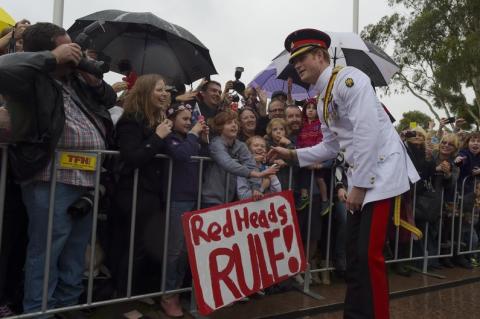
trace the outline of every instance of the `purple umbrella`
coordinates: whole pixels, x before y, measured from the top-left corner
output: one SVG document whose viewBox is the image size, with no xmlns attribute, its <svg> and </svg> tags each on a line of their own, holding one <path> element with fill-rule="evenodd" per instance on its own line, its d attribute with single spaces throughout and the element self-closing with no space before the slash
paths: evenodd
<svg viewBox="0 0 480 319">
<path fill-rule="evenodd" d="M 257 88 L 258 87 L 262 88 L 266 92 L 269 98 L 272 94 L 272 93 L 276 91 L 282 91 L 287 93 L 287 89 L 288 85 L 286 80 L 277 79 L 276 66 L 272 63 L 264 70 L 257 74 L 254 78 L 249 84 L 249 86 Z M 310 97 L 314 97 L 313 93 L 308 91 L 308 85 L 302 86 L 294 83 L 292 87 L 292 98 L 296 100 L 303 100 Z"/>
</svg>

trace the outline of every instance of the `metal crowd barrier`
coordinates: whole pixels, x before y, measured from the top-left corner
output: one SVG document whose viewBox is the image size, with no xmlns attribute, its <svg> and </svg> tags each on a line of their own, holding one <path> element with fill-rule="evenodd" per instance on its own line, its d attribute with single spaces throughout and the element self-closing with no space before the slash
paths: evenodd
<svg viewBox="0 0 480 319">
<path fill-rule="evenodd" d="M 476 202 L 477 184 L 480 180 L 475 176 L 466 176 L 462 182 L 462 189 L 460 197 L 460 209 L 458 219 L 459 219 L 458 223 L 459 225 L 457 235 L 456 248 L 456 254 L 459 255 L 476 254 L 480 252 L 480 248 L 478 244 L 478 235 L 477 230 L 475 226 L 479 227 L 478 226 L 479 215 L 480 207 L 476 207 Z M 470 212 L 470 218 L 464 217 L 465 212 L 464 210 L 465 198 L 468 194 L 465 193 L 466 189 L 466 185 L 467 181 L 473 179 L 473 189 L 472 208 Z M 466 238 L 462 238 L 464 233 L 468 234 L 468 244 L 464 242 Z M 469 224 L 469 229 L 464 228 L 464 220 Z M 473 245 L 475 236 L 477 243 L 477 248 Z M 462 249 L 462 242 L 467 247 L 464 249 Z M 479 198 L 480 201 L 480 195 Z"/>
<path fill-rule="evenodd" d="M 474 214 L 472 213 L 469 233 L 470 237 L 469 244 L 467 249 L 461 249 L 461 242 L 463 210 L 463 206 L 465 179 L 462 185 L 462 193 L 458 195 L 457 188 L 457 183 L 455 183 L 453 205 L 453 209 L 450 226 L 445 226 L 444 224 L 446 217 L 444 212 L 445 196 L 445 189 L 441 188 L 441 202 L 439 214 L 439 220 L 434 224 L 438 224 L 438 232 L 435 239 L 436 248 L 429 250 L 429 239 L 432 225 L 426 221 L 422 230 L 423 237 L 418 240 L 417 248 L 423 248 L 422 254 L 415 253 L 414 244 L 414 238 L 413 234 L 409 234 L 408 251 L 405 256 L 400 256 L 399 248 L 400 240 L 400 225 L 394 227 L 393 257 L 385 260 L 387 264 L 407 262 L 416 262 L 421 263 L 421 269 L 411 266 L 412 269 L 427 275 L 438 277 L 444 277 L 428 271 L 428 264 L 430 260 L 434 259 L 454 257 L 456 255 L 478 253 L 480 249 L 473 247 L 474 227 Z M 305 255 L 308 262 L 304 281 L 303 292 L 317 299 L 323 299 L 323 297 L 311 291 L 312 280 L 311 279 L 313 273 L 329 272 L 336 269 L 331 263 L 330 257 L 332 250 L 332 220 L 334 201 L 334 172 L 332 169 L 330 181 L 330 190 L 329 197 L 331 209 L 329 215 L 322 217 L 327 219 L 327 230 L 325 258 L 325 265 L 318 268 L 312 268 L 310 258 L 311 230 L 311 224 L 312 214 L 317 214 L 320 212 L 312 212 L 312 195 L 310 198 L 310 203 L 308 213 L 307 238 L 305 244 Z M 414 195 L 412 200 L 413 210 L 413 220 L 415 220 L 417 197 L 417 185 L 415 184 L 413 188 Z M 310 195 L 313 191 L 314 173 L 312 170 L 310 180 Z M 459 221 L 454 217 L 458 204 L 461 206 L 460 211 Z M 457 251 L 454 250 L 455 234 L 458 234 L 457 242 Z M 448 237 L 443 236 L 445 232 L 449 233 Z M 417 227 L 422 228 L 419 222 Z"/>
<path fill-rule="evenodd" d="M 151 297 L 156 297 L 168 294 L 190 291 L 192 292 L 190 313 L 196 314 L 196 304 L 192 287 L 167 291 L 165 287 L 166 281 L 168 242 L 172 185 L 172 173 L 173 163 L 172 159 L 165 155 L 157 155 L 157 157 L 168 161 L 168 180 L 166 192 L 165 223 L 165 232 L 163 246 L 162 270 L 160 288 L 157 292 L 139 295 L 132 295 L 133 266 L 135 230 L 137 210 L 138 176 L 138 168 L 134 172 L 128 262 L 127 291 L 126 296 L 102 301 L 93 301 L 93 295 L 95 250 L 97 239 L 97 222 L 99 210 L 100 193 L 99 188 L 102 159 L 107 155 L 118 156 L 120 152 L 104 150 L 85 151 L 80 152 L 93 154 L 97 155 L 95 178 L 92 226 L 90 260 L 88 271 L 88 283 L 86 289 L 86 303 L 73 306 L 51 309 L 47 309 L 48 284 L 52 236 L 54 204 L 56 185 L 56 155 L 53 159 L 50 187 L 50 202 L 48 216 L 47 242 L 44 275 L 42 307 L 41 311 L 8 317 L 12 319 L 30 318 L 35 316 L 89 308 L 131 301 Z M 325 257 L 325 265 L 318 268 L 312 268 L 310 263 L 311 227 L 313 214 L 319 213 L 313 211 L 314 175 L 314 169 L 310 173 L 310 181 L 309 192 L 311 196 L 308 210 L 305 254 L 308 264 L 305 274 L 303 292 L 317 298 L 323 298 L 310 291 L 311 285 L 310 281 L 312 274 L 335 270 L 331 262 L 333 206 L 334 200 L 334 170 L 331 170 L 329 201 L 330 213 L 321 218 L 327 218 L 327 229 Z M 408 257 L 399 257 L 399 226 L 396 225 L 393 258 L 386 263 L 423 260 L 423 272 L 427 273 L 427 261 L 434 258 L 452 257 L 454 253 L 454 232 L 455 218 L 452 217 L 450 243 L 442 242 L 443 224 L 443 208 L 441 208 L 439 224 L 438 245 L 435 253 L 428 250 L 429 222 L 425 226 L 423 255 L 414 256 L 414 243 L 413 236 L 410 236 Z M 7 170 L 7 144 L 0 144 L 1 156 L 0 185 L 0 249 L 2 236 Z M 192 160 L 199 161 L 199 189 L 196 208 L 201 208 L 202 183 L 204 163 L 212 159 L 205 157 L 192 157 Z M 474 249 L 471 236 L 468 250 L 460 250 L 460 234 L 458 236 L 457 254 L 466 254 L 480 252 L 478 249 Z M 288 188 L 293 190 L 293 171 L 290 166 Z M 225 192 L 225 200 L 228 199 L 230 177 L 227 173 Z M 465 179 L 462 185 L 462 191 L 460 205 L 462 210 L 464 197 Z M 458 231 L 461 235 L 463 214 L 461 210 Z M 441 253 L 442 245 L 449 248 L 447 253 Z M 444 191 L 442 191 L 442 207 L 444 202 Z M 416 194 L 413 199 L 413 208 L 416 203 Z M 458 202 L 456 194 L 454 203 Z M 474 230 L 472 225 L 470 231 Z"/>
<path fill-rule="evenodd" d="M 163 247 L 162 271 L 160 287 L 160 291 L 141 295 L 132 295 L 132 282 L 135 230 L 138 183 L 138 168 L 134 172 L 131 218 L 129 245 L 127 289 L 126 297 L 97 301 L 93 301 L 93 275 L 97 237 L 97 225 L 100 196 L 100 177 L 102 160 L 105 155 L 119 156 L 119 151 L 99 150 L 81 150 L 81 153 L 92 154 L 97 156 L 95 176 L 94 195 L 92 221 L 92 232 L 90 242 L 90 260 L 88 270 L 88 278 L 86 303 L 73 306 L 51 309 L 47 309 L 49 272 L 51 255 L 54 203 L 56 188 L 56 177 L 57 163 L 56 156 L 52 157 L 48 220 L 46 252 L 42 296 L 42 307 L 40 311 L 8 317 L 12 319 L 29 318 L 41 315 L 54 314 L 73 310 L 77 310 L 154 297 L 188 291 L 192 291 L 192 287 L 170 290 L 165 290 L 168 244 L 168 240 L 171 198 L 172 174 L 173 160 L 165 155 L 159 154 L 155 157 L 168 160 L 168 170 L 167 197 L 165 211 L 165 233 Z M 1 246 L 6 188 L 7 168 L 7 144 L 0 144 L 1 154 L 0 187 L 0 248 Z M 198 159 L 200 168 L 199 173 L 199 194 L 197 200 L 197 208 L 201 207 L 201 198 L 203 167 L 205 161 L 211 161 L 206 157 L 192 157 L 193 161 Z M 191 312 L 196 312 L 195 303 L 193 299 Z"/>
</svg>

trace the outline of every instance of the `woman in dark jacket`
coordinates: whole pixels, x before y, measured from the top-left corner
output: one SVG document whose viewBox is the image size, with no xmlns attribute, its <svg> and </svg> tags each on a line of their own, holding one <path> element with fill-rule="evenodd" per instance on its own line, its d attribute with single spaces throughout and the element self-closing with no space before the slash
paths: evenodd
<svg viewBox="0 0 480 319">
<path fill-rule="evenodd" d="M 135 234 L 132 283 L 132 294 L 139 294 L 160 290 L 160 263 L 162 243 L 149 238 L 149 234 L 156 233 L 158 239 L 162 239 L 164 214 L 161 203 L 162 197 L 163 173 L 163 159 L 155 158 L 155 154 L 164 153 L 165 139 L 171 132 L 172 126 L 171 121 L 165 118 L 165 111 L 169 98 L 164 80 L 161 76 L 153 74 L 140 76 L 130 91 L 124 103 L 124 112 L 117 125 L 117 142 L 121 153 L 120 176 L 117 192 L 115 198 L 114 231 L 114 243 L 118 250 L 114 256 L 116 283 L 116 288 L 120 294 L 124 294 L 127 286 L 130 228 L 132 218 L 134 179 L 134 172 L 138 168 L 138 183 L 135 222 Z"/>
</svg>

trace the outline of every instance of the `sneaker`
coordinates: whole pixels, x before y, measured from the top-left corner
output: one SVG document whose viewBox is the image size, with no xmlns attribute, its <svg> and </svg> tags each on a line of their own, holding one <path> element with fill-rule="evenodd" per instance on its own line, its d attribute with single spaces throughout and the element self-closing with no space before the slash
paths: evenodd
<svg viewBox="0 0 480 319">
<path fill-rule="evenodd" d="M 1 305 L 0 308 L 0 318 L 3 318 L 15 315 L 15 313 L 10 309 L 8 305 Z"/>
<path fill-rule="evenodd" d="M 306 193 L 305 195 L 301 196 L 299 205 L 296 208 L 296 210 L 302 210 L 309 206 L 309 197 Z"/>
<path fill-rule="evenodd" d="M 294 279 L 298 284 L 303 285 L 304 285 L 304 280 L 301 274 L 297 274 L 294 278 Z"/>
<path fill-rule="evenodd" d="M 160 304 L 163 311 L 168 317 L 175 318 L 180 318 L 184 316 L 184 314 L 180 303 L 179 296 L 178 294 L 162 297 Z"/>
<path fill-rule="evenodd" d="M 328 270 L 324 271 L 322 271 L 321 274 L 321 279 L 323 284 L 326 285 L 331 285 L 330 275 L 330 271 Z"/>
<path fill-rule="evenodd" d="M 328 201 L 322 201 L 321 204 L 320 212 L 321 216 L 323 216 L 327 215 L 330 211 L 331 210 L 330 207 L 331 207 Z"/>
<path fill-rule="evenodd" d="M 322 284 L 322 278 L 321 280 L 319 272 L 314 272 L 312 273 L 311 274 L 312 280 L 312 284 L 314 285 L 318 285 Z"/>
<path fill-rule="evenodd" d="M 479 267 L 480 266 L 480 262 L 475 258 L 471 258 L 470 261 L 471 265 L 476 268 L 477 267 Z"/>
<path fill-rule="evenodd" d="M 413 274 L 412 273 L 411 269 L 407 267 L 402 263 L 397 263 L 393 264 L 393 269 L 395 273 L 401 276 L 405 277 L 409 277 Z"/>
</svg>

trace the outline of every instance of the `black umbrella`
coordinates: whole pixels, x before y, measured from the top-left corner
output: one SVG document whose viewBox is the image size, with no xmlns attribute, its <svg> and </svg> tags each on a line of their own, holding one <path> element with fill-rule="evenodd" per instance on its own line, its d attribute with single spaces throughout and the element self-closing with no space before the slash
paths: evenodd
<svg viewBox="0 0 480 319">
<path fill-rule="evenodd" d="M 176 83 L 189 84 L 201 78 L 217 73 L 209 54 L 209 50 L 193 35 L 185 29 L 162 19 L 149 12 L 128 12 L 117 10 L 103 10 L 80 18 L 67 31 L 73 40 L 87 27 L 96 21 L 104 21 L 102 28 L 97 28 L 89 34 L 89 48 L 100 52 L 110 58 L 111 70 L 121 73 L 122 65 L 129 61 L 134 71 L 138 74 L 158 73 L 172 80 Z"/>
</svg>

